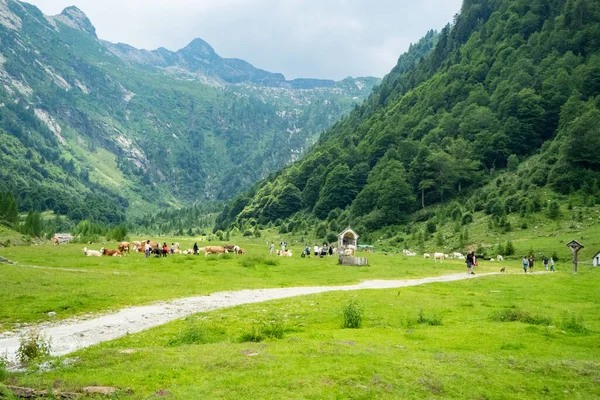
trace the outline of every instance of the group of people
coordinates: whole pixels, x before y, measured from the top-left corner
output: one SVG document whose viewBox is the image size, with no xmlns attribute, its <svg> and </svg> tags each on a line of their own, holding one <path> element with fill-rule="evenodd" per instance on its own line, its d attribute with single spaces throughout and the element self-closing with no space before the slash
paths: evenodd
<svg viewBox="0 0 600 400">
<path fill-rule="evenodd" d="M 320 256 L 321 258 L 327 256 L 327 255 L 331 256 L 336 253 L 337 253 L 337 249 L 333 246 L 326 243 L 324 243 L 323 246 L 319 247 L 320 246 L 316 245 L 312 249 L 314 256 Z M 306 245 L 306 247 L 303 252 L 301 256 L 304 257 L 310 257 L 311 253 L 311 249 L 309 245 Z"/>
<path fill-rule="evenodd" d="M 272 257 L 274 255 L 275 251 L 275 247 L 274 242 L 271 242 L 270 246 L 269 247 L 269 253 Z M 285 252 L 287 247 L 287 242 L 283 241 L 282 240 L 279 244 L 281 248 L 281 252 Z M 278 253 L 279 255 L 279 252 Z"/>
<path fill-rule="evenodd" d="M 473 275 L 476 273 L 474 271 L 476 266 L 478 265 L 476 256 L 473 250 L 467 254 L 466 258 L 467 272 L 468 275 Z M 529 256 L 530 257 L 523 256 L 522 261 L 523 269 L 526 274 L 529 268 L 529 273 L 533 273 L 535 261 L 533 255 Z M 542 260 L 546 271 L 550 271 L 554 272 L 554 259 L 551 257 L 549 260 L 547 256 L 544 256 Z"/>
<path fill-rule="evenodd" d="M 530 273 L 534 273 L 533 272 L 535 261 L 533 255 L 529 256 L 530 257 L 523 256 L 522 260 L 523 268 L 524 272 L 527 273 L 528 268 Z M 546 271 L 550 271 L 554 272 L 555 271 L 554 266 L 554 260 L 552 256 L 549 260 L 547 256 L 544 256 L 542 260 Z"/>
</svg>

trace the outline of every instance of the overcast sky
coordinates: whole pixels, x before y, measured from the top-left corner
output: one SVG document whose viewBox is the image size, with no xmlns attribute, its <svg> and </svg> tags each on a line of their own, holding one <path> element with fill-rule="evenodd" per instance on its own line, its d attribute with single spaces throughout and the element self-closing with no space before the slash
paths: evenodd
<svg viewBox="0 0 600 400">
<path fill-rule="evenodd" d="M 154 0 L 27 0 L 49 15 L 59 14 L 66 6 L 75 5 L 87 14 L 96 28 L 99 37 L 108 41 L 126 43 L 138 48 L 153 49 L 160 47 L 176 50 L 186 46 L 192 39 L 199 37 L 210 43 L 221 56 L 241 58 L 260 68 L 273 72 L 281 72 L 289 79 L 301 77 L 333 79 L 342 79 L 348 76 L 383 76 L 395 65 L 397 58 L 430 29 L 440 30 L 459 11 L 462 0 Z"/>
</svg>

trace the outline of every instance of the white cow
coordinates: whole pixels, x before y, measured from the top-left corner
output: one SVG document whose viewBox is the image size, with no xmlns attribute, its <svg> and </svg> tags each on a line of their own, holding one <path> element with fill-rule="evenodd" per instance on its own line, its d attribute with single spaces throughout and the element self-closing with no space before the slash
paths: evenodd
<svg viewBox="0 0 600 400">
<path fill-rule="evenodd" d="M 434 262 L 435 262 L 439 259 L 442 264 L 445 257 L 444 253 L 439 253 L 435 252 L 433 258 L 434 256 Z"/>
<path fill-rule="evenodd" d="M 97 257 L 101 257 L 102 255 L 103 254 L 99 251 L 93 250 L 88 250 L 86 246 L 83 250 L 85 256 L 91 257 L 92 256 Z"/>
<path fill-rule="evenodd" d="M 500 261 L 504 261 L 504 259 L 502 255 L 497 255 L 497 260 Z"/>
<path fill-rule="evenodd" d="M 413 257 L 416 256 L 416 253 L 411 251 L 407 249 L 404 249 L 403 252 L 404 255 L 407 256 Z"/>
<path fill-rule="evenodd" d="M 466 258 L 462 254 L 458 252 L 454 252 L 453 254 L 452 252 L 452 256 L 457 259 L 462 259 Z"/>
<path fill-rule="evenodd" d="M 431 255 L 427 253 L 424 253 L 424 258 L 427 259 L 431 258 Z"/>
</svg>

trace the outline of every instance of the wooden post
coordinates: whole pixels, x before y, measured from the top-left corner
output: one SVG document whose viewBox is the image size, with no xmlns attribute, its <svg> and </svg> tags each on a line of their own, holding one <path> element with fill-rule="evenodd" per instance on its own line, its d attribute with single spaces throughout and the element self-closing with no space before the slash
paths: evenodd
<svg viewBox="0 0 600 400">
<path fill-rule="evenodd" d="M 573 274 L 577 274 L 578 262 L 578 253 L 584 246 L 576 240 L 573 240 L 566 244 L 571 250 L 573 254 Z"/>
</svg>

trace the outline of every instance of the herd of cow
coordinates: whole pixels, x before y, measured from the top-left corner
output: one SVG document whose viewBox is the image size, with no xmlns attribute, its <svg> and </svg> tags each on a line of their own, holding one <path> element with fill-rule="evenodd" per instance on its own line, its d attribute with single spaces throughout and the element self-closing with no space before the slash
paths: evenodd
<svg viewBox="0 0 600 400">
<path fill-rule="evenodd" d="M 427 259 L 433 258 L 436 263 L 439 259 L 441 263 L 445 259 L 455 259 L 466 260 L 466 258 L 463 254 L 456 252 L 449 254 L 435 252 L 433 255 L 428 253 L 424 253 L 424 258 Z M 402 253 L 406 256 L 413 257 L 417 255 L 417 253 L 406 249 L 404 249 Z M 504 261 L 503 255 L 497 255 L 497 261 Z M 495 261 L 494 258 L 490 258 L 489 261 Z"/>
<path fill-rule="evenodd" d="M 162 246 L 157 241 L 149 241 L 141 242 L 136 240 L 131 243 L 127 242 L 120 242 L 116 250 L 107 249 L 103 247 L 100 251 L 94 250 L 89 250 L 86 246 L 83 250 L 85 256 L 97 257 L 106 256 L 120 257 L 129 255 L 131 251 L 135 252 L 144 253 L 148 244 L 150 253 L 155 255 L 162 256 L 169 254 L 197 255 L 204 252 L 205 256 L 215 254 L 217 255 L 231 253 L 241 255 L 247 254 L 245 250 L 236 245 L 212 246 L 207 246 L 200 248 L 194 245 L 194 249 L 180 250 L 180 243 L 174 243 L 169 249 L 166 245 Z"/>
</svg>

